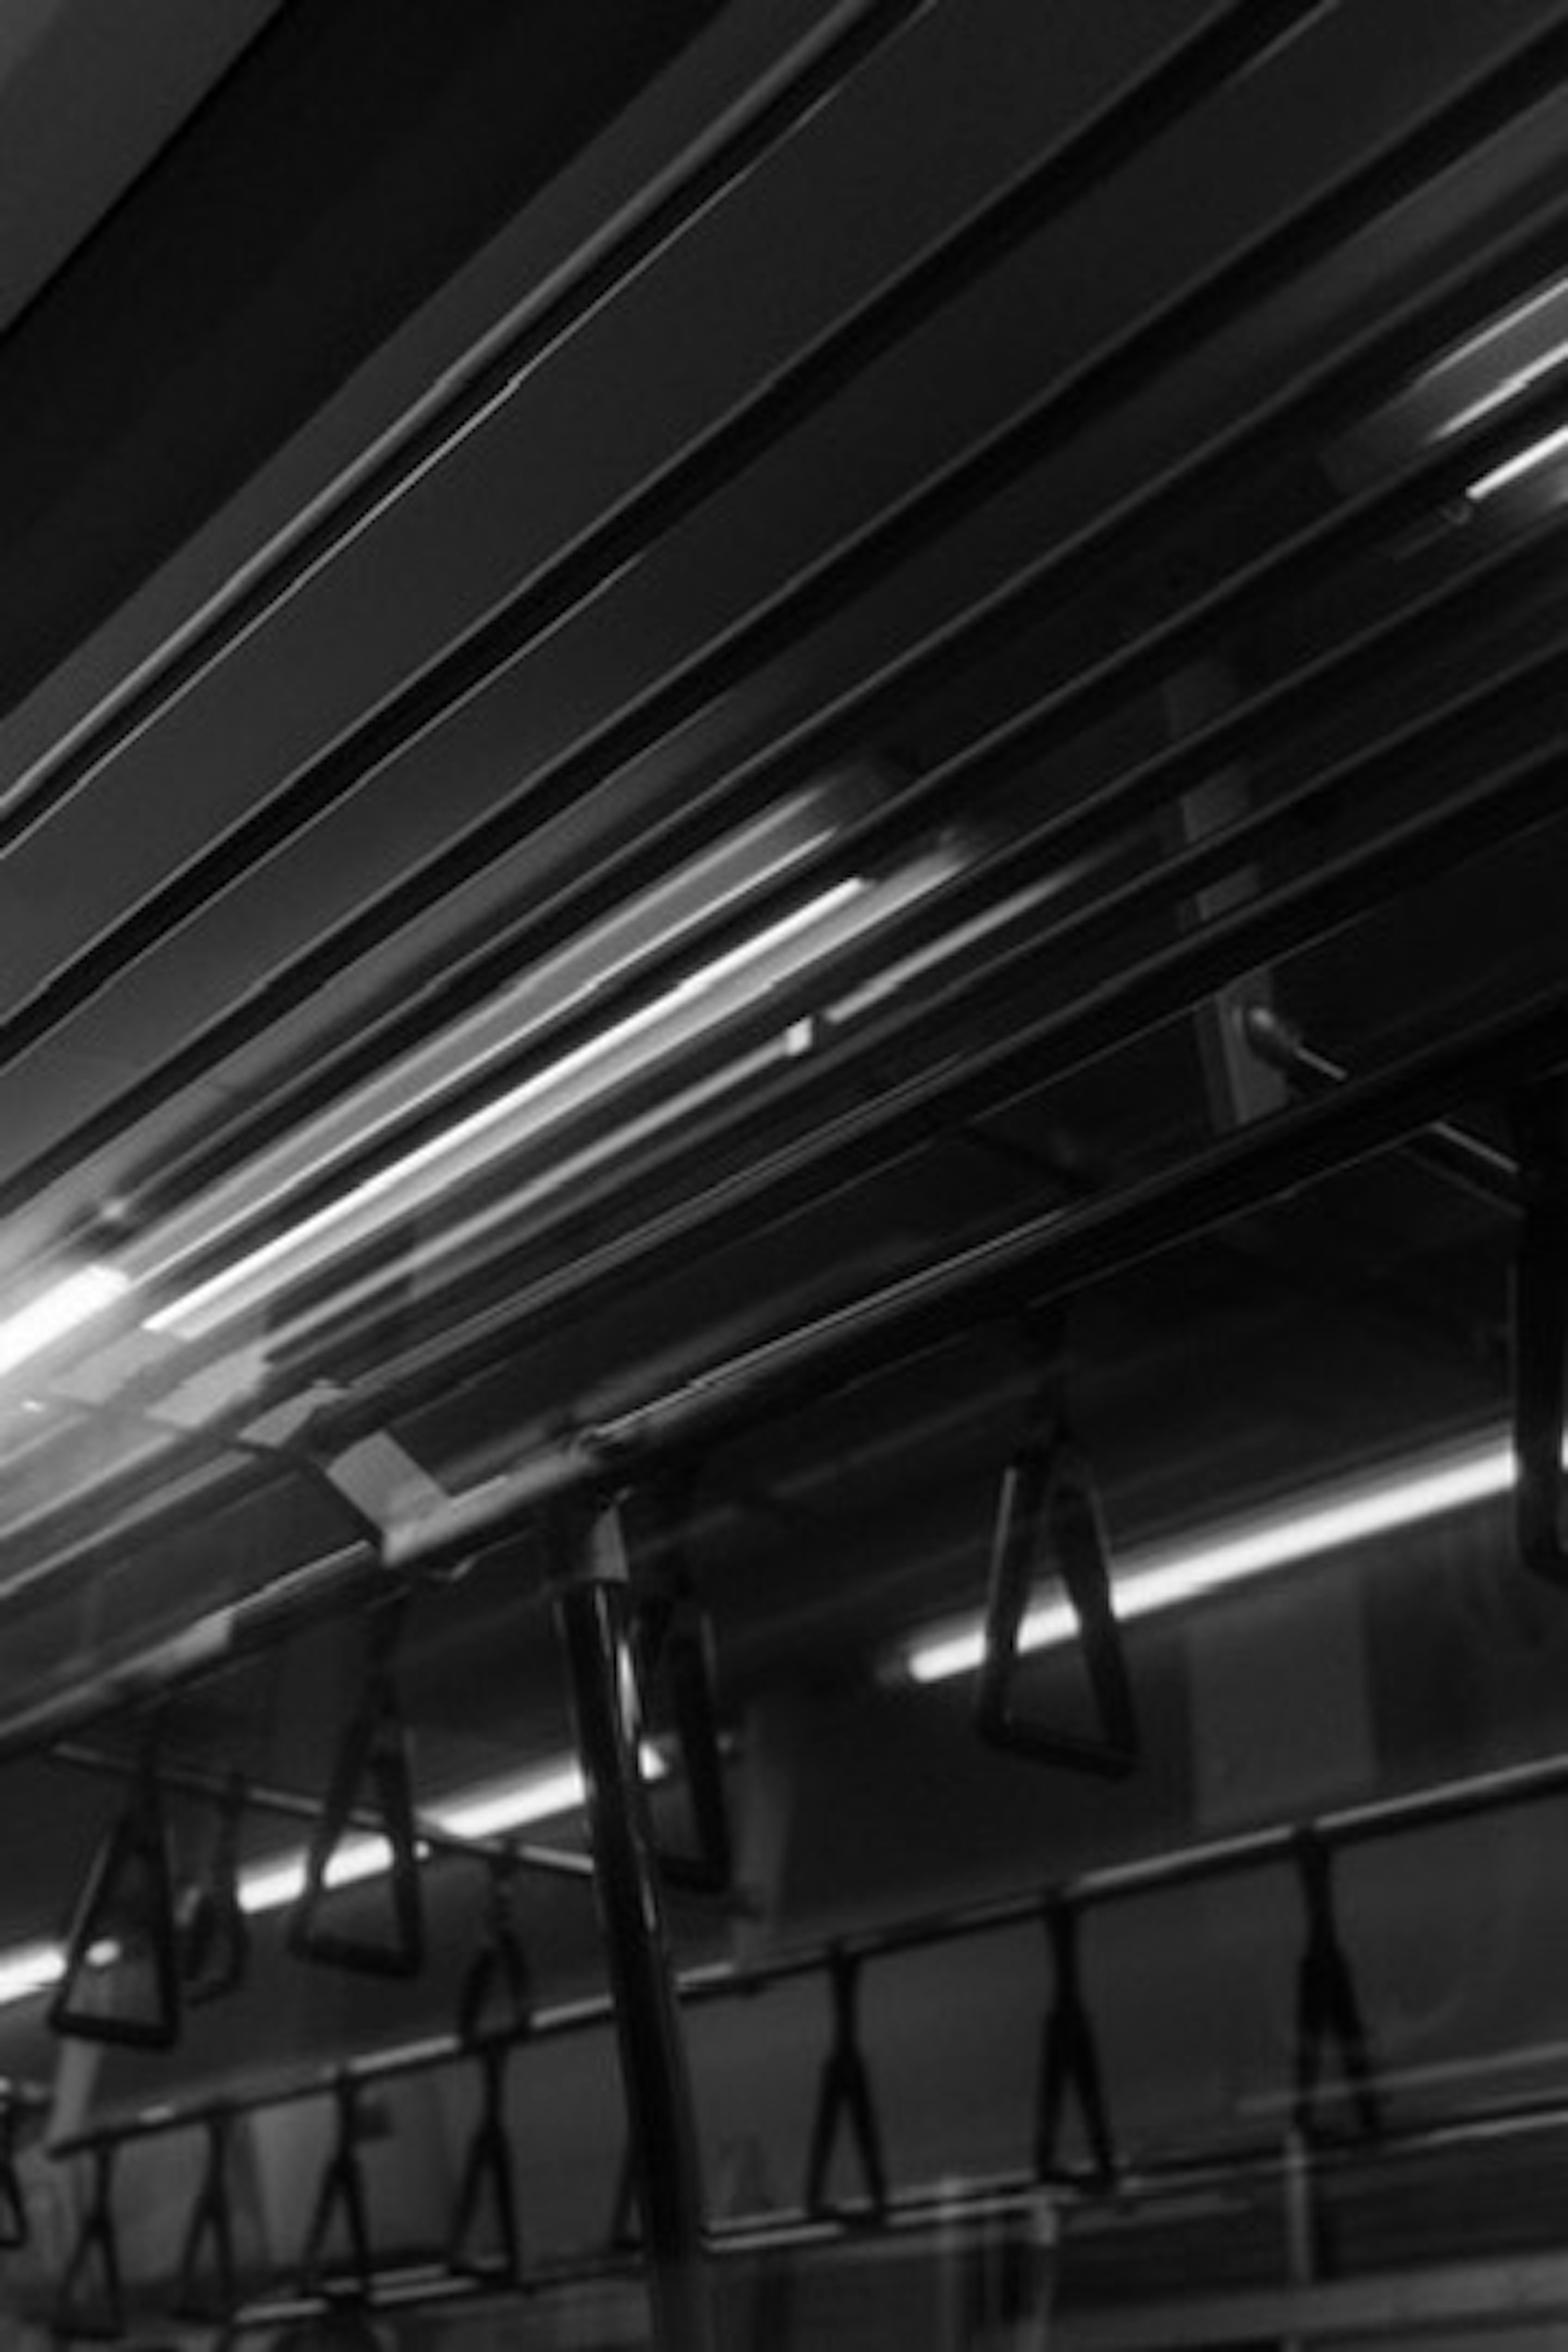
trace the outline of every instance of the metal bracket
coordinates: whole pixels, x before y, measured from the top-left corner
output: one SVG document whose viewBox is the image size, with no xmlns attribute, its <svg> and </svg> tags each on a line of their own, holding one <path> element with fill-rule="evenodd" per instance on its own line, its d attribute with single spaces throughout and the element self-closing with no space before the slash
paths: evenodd
<svg viewBox="0 0 1568 2352">
<path fill-rule="evenodd" d="M 522 2272 L 522 2248 L 517 2216 L 514 2163 L 505 2112 L 505 2084 L 510 2045 L 492 2038 L 474 2052 L 481 2074 L 481 2110 L 464 2165 L 448 2235 L 447 2267 L 456 2273 L 481 2277 L 489 2282 L 516 2283 Z M 487 2203 L 501 2241 L 500 2259 L 486 2259 L 468 2251 Z"/>
<path fill-rule="evenodd" d="M 237 1989 L 244 1978 L 249 1949 L 248 1924 L 239 1897 L 239 1838 L 247 1795 L 245 1777 L 236 1769 L 228 1775 L 217 1806 L 216 1824 L 207 1874 L 184 1887 L 176 1906 L 180 1968 L 185 2000 L 194 2006 L 205 2004 Z"/>
<path fill-rule="evenodd" d="M 690 1481 L 683 1476 L 660 1480 L 653 1495 L 658 1519 L 654 1560 L 640 1567 L 634 1584 L 637 1675 L 645 1717 L 651 1717 L 659 1696 L 666 1697 L 695 1840 L 689 1851 L 658 1850 L 658 1864 L 668 1883 L 692 1893 L 728 1893 L 732 1880 L 732 1853 L 714 1695 L 713 1649 L 710 1622 L 699 1598 L 687 1549 Z"/>
<path fill-rule="evenodd" d="M 112 2341 L 125 2334 L 124 2303 L 112 2199 L 116 2147 L 111 2144 L 100 2144 L 92 2148 L 93 2181 L 90 2198 L 58 2284 L 52 2326 L 58 2337 Z"/>
<path fill-rule="evenodd" d="M 228 2152 L 232 2118 L 226 2113 L 216 2113 L 207 2119 L 208 2145 L 205 2169 L 182 2245 L 172 2309 L 174 2316 L 201 2323 L 226 2321 L 238 2298 L 228 2170 Z M 202 2290 L 202 2269 L 210 2244 L 213 2293 L 205 2295 Z"/>
<path fill-rule="evenodd" d="M 1139 1737 L 1131 1685 L 1112 1601 L 1109 1559 L 1092 1478 L 1087 1461 L 1063 1419 L 1058 1417 L 1046 1433 L 1030 1440 L 1015 1454 L 1005 1474 L 992 1549 L 981 1664 L 974 1700 L 975 1727 L 991 1745 L 1036 1759 L 1117 1777 L 1129 1771 L 1138 1759 Z M 1090 1734 L 1076 1733 L 1019 1714 L 1015 1704 L 1021 1631 L 1039 1565 L 1047 1557 L 1058 1572 L 1079 1632 L 1081 1653 L 1099 1728 Z"/>
<path fill-rule="evenodd" d="M 289 1917 L 287 1946 L 295 1956 L 370 1974 L 405 1979 L 419 1973 L 425 1956 L 424 1916 L 407 1744 L 393 1673 L 393 1661 L 405 1614 L 401 1606 L 381 1615 L 373 1625 L 364 1693 L 339 1748 L 325 1803 L 308 1849 L 305 1887 Z M 330 1866 L 345 1834 L 361 1835 L 354 1816 L 363 1814 L 361 1788 L 368 1790 L 391 1855 L 388 1933 L 378 1940 L 325 1927 L 321 1917 Z"/>
<path fill-rule="evenodd" d="M 47 2022 L 56 2034 L 137 2048 L 167 2050 L 179 2039 L 181 1996 L 170 1854 L 152 1735 L 145 1738 L 128 1801 L 94 1857 L 68 1938 L 66 1970 L 49 2005 Z M 115 2014 L 110 2003 L 112 1989 L 133 1964 L 150 1971 L 149 2004 L 143 2013 Z"/>
<path fill-rule="evenodd" d="M 868 2071 L 860 2045 L 858 2032 L 858 1989 L 861 1958 L 842 1944 L 833 1946 L 827 1964 L 833 2007 L 833 2040 L 821 2074 L 811 2137 L 805 2202 L 809 2212 L 817 2215 L 830 2210 L 826 2199 L 827 2176 L 841 2116 L 847 2115 L 854 2135 L 868 2199 L 868 2219 L 880 2220 L 886 2211 L 888 2194 L 879 2129 Z"/>
<path fill-rule="evenodd" d="M 1512 1108 L 1524 1196 L 1523 1218 L 1515 1253 L 1511 1297 L 1516 1528 L 1520 1554 L 1527 1568 L 1550 1582 L 1568 1585 L 1568 1547 L 1564 1528 L 1563 1449 L 1565 1411 L 1568 1407 L 1568 1087 L 1560 1079 L 1524 1094 Z"/>
<path fill-rule="evenodd" d="M 1342 2074 L 1361 2130 L 1370 2137 L 1382 2128 L 1382 2108 L 1375 2071 L 1351 1966 L 1339 1934 L 1332 1885 L 1331 1851 L 1321 1833 L 1310 1828 L 1297 1832 L 1294 1846 L 1307 1921 L 1307 1939 L 1298 1966 L 1294 2123 L 1304 2139 L 1318 2131 L 1318 2091 L 1325 2041 L 1331 2035 L 1339 2045 Z"/>
<path fill-rule="evenodd" d="M 301 2258 L 300 2289 L 308 2294 L 321 2292 L 322 2259 L 338 2208 L 342 2207 L 355 2285 L 360 2297 L 369 2296 L 374 2282 L 374 2264 L 359 2151 L 360 2122 L 358 2087 L 351 2074 L 340 2074 L 334 2087 L 338 2118 L 336 2145 L 323 2170 Z"/>
<path fill-rule="evenodd" d="M 1044 1902 L 1043 1919 L 1053 1959 L 1053 1996 L 1045 2024 L 1037 2084 L 1035 2152 L 1036 2174 L 1042 2182 L 1059 2176 L 1058 2153 L 1068 2090 L 1075 2094 L 1098 2184 L 1110 2186 L 1117 2173 L 1117 2158 L 1106 2105 L 1095 2031 L 1082 1993 L 1079 1945 L 1079 1912 L 1068 1897 L 1053 1894 Z"/>
</svg>

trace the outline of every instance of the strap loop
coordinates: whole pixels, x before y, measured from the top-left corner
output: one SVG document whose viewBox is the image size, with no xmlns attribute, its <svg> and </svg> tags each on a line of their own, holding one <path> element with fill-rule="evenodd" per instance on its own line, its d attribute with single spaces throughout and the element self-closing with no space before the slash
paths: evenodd
<svg viewBox="0 0 1568 2352">
<path fill-rule="evenodd" d="M 826 2200 L 827 2175 L 841 2117 L 847 2115 L 855 2139 L 872 2220 L 880 2220 L 886 2211 L 888 2194 L 879 2129 L 869 2074 L 860 2045 L 858 2032 L 858 1993 L 861 1957 L 840 1943 L 831 1949 L 828 1965 L 833 2012 L 833 2039 L 821 2075 L 809 2152 L 805 2201 L 808 2211 L 818 2215 L 830 2210 Z"/>
<path fill-rule="evenodd" d="M 1333 1895 L 1331 1851 L 1320 1832 L 1307 1827 L 1296 1834 L 1295 1852 L 1307 1921 L 1306 1941 L 1298 1965 L 1294 2120 L 1302 2137 L 1310 2137 L 1319 2129 L 1319 2086 L 1325 2043 L 1331 2036 L 1338 2042 L 1342 2074 L 1360 2130 L 1371 2137 L 1382 2128 L 1382 2104 L 1372 2054 L 1351 1965 L 1340 1937 Z"/>
</svg>

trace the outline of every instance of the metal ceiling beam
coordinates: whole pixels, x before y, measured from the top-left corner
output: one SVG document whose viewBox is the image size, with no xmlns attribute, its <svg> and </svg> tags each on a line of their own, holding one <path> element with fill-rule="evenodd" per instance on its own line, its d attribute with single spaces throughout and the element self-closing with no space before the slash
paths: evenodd
<svg viewBox="0 0 1568 2352">
<path fill-rule="evenodd" d="M 19 1169 L 0 1188 L 5 1211 L 132 1131 L 137 1124 L 514 847 L 556 808 L 579 804 L 582 795 L 705 707 L 735 678 L 937 539 L 976 503 L 996 494 L 1087 425 L 1301 270 L 1535 105 L 1568 68 L 1568 26 L 1532 38 L 1348 173 L 1073 369 L 1017 416 L 804 573 L 664 682 L 528 780 L 517 796 L 214 1021 L 132 1089 Z M 689 816 L 622 858 L 607 860 L 597 889 L 616 901 L 634 887 L 644 856 L 664 867 L 690 850 L 734 814 L 742 789 L 754 802 L 858 740 L 904 707 L 928 665 L 980 659 L 1107 560 L 1215 495 L 1227 478 L 1347 415 L 1470 320 L 1477 307 L 1529 283 L 1552 266 L 1568 214 L 1565 205 L 1405 308 L 1040 561 L 956 625 L 938 632 L 711 794 L 696 796 Z M 112 978 L 120 953 L 108 936 L 0 1024 L 0 1055 L 20 1049 Z M 440 715 L 422 677 L 396 699 L 399 722 L 384 751 L 403 746 Z M 573 906 L 572 927 L 593 919 L 593 903 Z M 472 665 L 473 646 L 464 640 L 447 659 Z M 448 962 L 441 976 L 448 1004 L 455 979 Z M 368 723 L 382 729 L 389 705 Z"/>
<path fill-rule="evenodd" d="M 804 123 L 816 116 L 932 5 L 934 0 L 845 0 L 544 279 L 252 556 L 165 641 L 109 691 L 53 746 L 9 784 L 0 816 L 0 857 L 30 835 L 216 672 L 372 527 L 383 520 L 506 407 L 579 331 L 748 181 Z"/>
<path fill-rule="evenodd" d="M 1018 247 L 1294 28 L 1328 5 L 1328 0 L 1227 0 L 1049 148 L 1040 160 L 929 247 L 771 374 L 526 578 L 503 602 L 275 789 L 268 798 L 56 969 L 0 1019 L 0 1067 L 29 1050 L 236 885 L 258 870 L 491 684 L 503 669 L 585 606 L 660 541 Z M 521 795 L 527 830 L 541 821 L 535 784 Z M 371 921 L 366 912 L 346 928 L 358 937 Z"/>
</svg>

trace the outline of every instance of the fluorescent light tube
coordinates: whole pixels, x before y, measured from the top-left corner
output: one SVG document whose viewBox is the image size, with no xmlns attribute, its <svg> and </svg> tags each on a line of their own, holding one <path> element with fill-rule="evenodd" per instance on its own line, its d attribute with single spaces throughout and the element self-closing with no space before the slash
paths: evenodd
<svg viewBox="0 0 1568 2352">
<path fill-rule="evenodd" d="M 281 1285 L 313 1272 L 335 1254 L 435 1202 L 446 1189 L 521 1147 L 542 1141 L 561 1120 L 676 1057 L 722 1027 L 736 1013 L 952 877 L 960 854 L 945 844 L 877 881 L 852 876 L 816 896 L 471 1112 L 458 1119 L 149 1313 L 142 1328 L 154 1335 L 196 1339 L 273 1296 Z M 166 1286 L 199 1242 L 201 1202 L 184 1217 L 152 1234 L 127 1260 L 139 1285 Z M 250 1202 L 253 1216 L 283 1204 L 264 1194 Z"/>
<path fill-rule="evenodd" d="M 781 950 L 811 940 L 872 887 L 852 877 L 821 894 L 508 1090 L 456 1121 L 148 1316 L 142 1327 L 152 1333 L 197 1338 L 279 1284 L 312 1268 L 328 1246 L 338 1247 L 362 1237 L 367 1218 L 376 1224 L 425 1205 L 452 1181 L 541 1132 L 545 1126 L 596 1097 L 701 1033 L 704 1023 L 685 1025 L 678 1016 L 711 1000 L 720 1012 L 726 983 L 750 974 L 762 985 L 781 975 L 766 971 Z"/>
<path fill-rule="evenodd" d="M 1511 484 L 1547 467 L 1556 459 L 1568 455 L 1568 425 L 1541 438 L 1468 485 L 1465 495 L 1472 504 L 1480 504 Z"/>
<path fill-rule="evenodd" d="M 1115 1570 L 1113 1599 L 1120 1622 L 1153 1614 L 1330 1552 L 1505 1496 L 1515 1483 L 1512 1446 L 1504 1439 L 1487 1439 L 1434 1460 L 1430 1458 L 1384 1475 L 1306 1494 L 1286 1509 L 1218 1528 L 1213 1533 L 1178 1545 L 1131 1552 Z M 901 1670 L 919 1685 L 933 1684 L 975 1672 L 984 1655 L 982 1622 L 974 1619 L 908 1643 L 899 1654 Z M 1037 1653 L 1075 1638 L 1077 1622 L 1065 1601 L 1053 1601 L 1026 1614 L 1020 1632 L 1019 1649 Z"/>
<path fill-rule="evenodd" d="M 729 907 L 734 906 L 827 842 L 868 790 L 863 779 L 849 775 L 811 788 L 773 808 L 524 973 L 459 1022 L 452 1024 L 296 1131 L 283 1136 L 163 1223 L 156 1236 L 160 1275 L 198 1253 L 205 1254 L 305 1184 L 312 1184 L 416 1112 L 426 1113 L 568 1014 L 579 1010 Z"/>
<path fill-rule="evenodd" d="M 0 1956 L 0 2007 L 11 2005 L 53 1989 L 64 1979 L 68 1959 L 63 1947 L 52 1943 L 17 1947 Z"/>
<path fill-rule="evenodd" d="M 114 1266 L 95 1263 L 79 1267 L 0 1320 L 0 1375 L 39 1355 L 47 1347 L 100 1316 L 127 1296 L 133 1286 L 131 1276 Z"/>
</svg>

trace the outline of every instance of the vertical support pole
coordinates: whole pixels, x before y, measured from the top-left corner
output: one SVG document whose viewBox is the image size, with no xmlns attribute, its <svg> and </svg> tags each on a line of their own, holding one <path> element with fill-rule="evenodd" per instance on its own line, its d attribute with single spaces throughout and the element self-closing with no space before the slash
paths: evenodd
<svg viewBox="0 0 1568 2352">
<path fill-rule="evenodd" d="M 618 1521 L 613 1507 L 593 1513 L 562 1512 L 555 1525 L 555 1615 L 567 1664 L 625 2087 L 656 2344 L 661 2352 L 717 2352 L 717 2336 L 705 2262 L 702 2192 L 693 2105 L 670 1969 L 649 1810 L 639 1768 L 637 1710 L 632 1648 L 632 1611 Z"/>
</svg>

